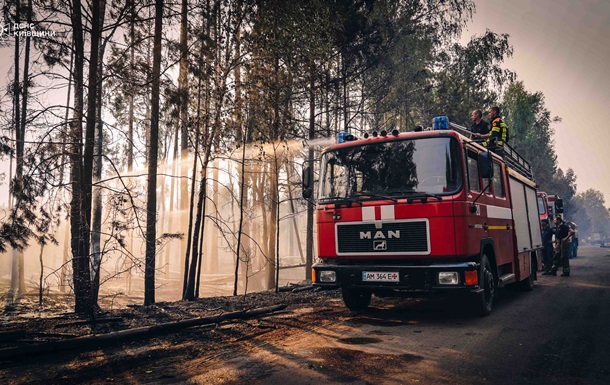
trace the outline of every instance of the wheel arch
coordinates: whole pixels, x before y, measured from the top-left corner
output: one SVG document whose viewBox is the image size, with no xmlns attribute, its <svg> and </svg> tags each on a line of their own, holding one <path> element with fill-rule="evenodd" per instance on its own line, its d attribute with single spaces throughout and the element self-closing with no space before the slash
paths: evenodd
<svg viewBox="0 0 610 385">
<path fill-rule="evenodd" d="M 486 255 L 491 265 L 494 276 L 497 281 L 498 277 L 499 277 L 498 272 L 498 268 L 496 259 L 495 248 L 495 243 L 493 238 L 482 238 L 480 246 L 480 253 L 478 257 L 478 263 L 480 263 L 482 256 Z"/>
</svg>

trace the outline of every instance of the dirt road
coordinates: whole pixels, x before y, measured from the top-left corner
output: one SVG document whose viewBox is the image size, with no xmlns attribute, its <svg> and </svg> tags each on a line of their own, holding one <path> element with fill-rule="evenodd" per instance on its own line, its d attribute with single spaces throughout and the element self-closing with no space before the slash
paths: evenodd
<svg viewBox="0 0 610 385">
<path fill-rule="evenodd" d="M 456 300 L 435 298 L 413 299 L 374 299 L 370 311 L 354 314 L 346 310 L 336 292 L 310 293 L 301 301 L 295 294 L 286 312 L 258 319 L 192 329 L 174 334 L 81 353 L 71 352 L 0 364 L 0 383 L 71 384 L 75 383 L 166 384 L 411 384 L 610 384 L 610 255 L 610 249 L 581 247 L 578 258 L 572 261 L 572 277 L 540 277 L 533 292 L 526 293 L 501 290 L 492 315 L 482 318 L 471 316 Z"/>
</svg>

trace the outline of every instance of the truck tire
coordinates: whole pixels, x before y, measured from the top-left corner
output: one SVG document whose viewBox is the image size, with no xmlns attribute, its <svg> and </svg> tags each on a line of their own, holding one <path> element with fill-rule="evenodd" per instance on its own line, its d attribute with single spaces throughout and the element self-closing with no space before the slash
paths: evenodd
<svg viewBox="0 0 610 385">
<path fill-rule="evenodd" d="M 369 290 L 353 288 L 342 287 L 342 296 L 345 304 L 349 310 L 354 311 L 361 311 L 367 309 L 370 303 L 372 294 Z"/>
<path fill-rule="evenodd" d="M 497 284 L 490 264 L 487 256 L 484 253 L 481 259 L 479 273 L 479 282 L 483 291 L 475 296 L 472 300 L 474 311 L 478 313 L 481 316 L 486 316 L 490 314 L 492 310 L 495 291 Z"/>
</svg>

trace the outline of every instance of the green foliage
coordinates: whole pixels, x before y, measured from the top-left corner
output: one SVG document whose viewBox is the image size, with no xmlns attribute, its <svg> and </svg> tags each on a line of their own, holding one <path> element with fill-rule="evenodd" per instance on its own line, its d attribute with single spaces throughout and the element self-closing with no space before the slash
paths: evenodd
<svg viewBox="0 0 610 385">
<path fill-rule="evenodd" d="M 527 91 L 523 82 L 510 83 L 504 95 L 501 112 L 510 131 L 510 145 L 529 161 L 532 167 L 535 178 L 541 189 L 551 194 L 557 194 L 568 201 L 575 193 L 570 191 L 556 192 L 562 184 L 568 186 L 573 182 L 564 178 L 563 173 L 557 173 L 557 158 L 552 140 L 553 132 L 551 125 L 560 121 L 559 117 L 551 117 L 551 113 L 546 109 L 544 95 L 540 92 L 531 93 Z M 573 171 L 569 173 L 573 175 Z"/>
<path fill-rule="evenodd" d="M 501 104 L 501 112 L 510 131 L 510 145 L 526 159 L 527 159 L 532 167 L 533 173 L 540 190 L 552 194 L 560 196 L 564 201 L 564 216 L 569 219 L 579 215 L 579 204 L 573 201 L 576 191 L 576 175 L 571 168 L 565 172 L 557 167 L 557 156 L 554 149 L 552 124 L 562 121 L 559 117 L 553 117 L 546 107 L 543 92 L 530 92 L 526 90 L 523 82 L 512 82 L 507 88 Z"/>
<path fill-rule="evenodd" d="M 446 115 L 451 121 L 470 126 L 470 113 L 476 109 L 485 109 L 496 103 L 501 92 L 515 77 L 515 73 L 502 68 L 503 61 L 512 55 L 513 50 L 506 34 L 497 34 L 488 30 L 481 36 L 474 36 L 465 47 L 455 43 L 447 50 L 438 55 L 438 64 L 439 70 L 435 78 L 435 88 L 428 108 L 424 115 L 426 121 L 430 121 L 433 116 Z"/>
</svg>

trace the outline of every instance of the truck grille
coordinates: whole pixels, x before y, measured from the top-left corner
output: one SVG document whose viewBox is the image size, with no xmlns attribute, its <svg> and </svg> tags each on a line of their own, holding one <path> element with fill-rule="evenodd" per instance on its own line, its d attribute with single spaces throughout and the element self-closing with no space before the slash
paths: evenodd
<svg viewBox="0 0 610 385">
<path fill-rule="evenodd" d="M 382 224 L 381 228 L 376 228 L 375 223 L 337 224 L 337 251 L 339 255 L 346 254 L 430 254 L 428 242 L 428 222 L 423 220 L 416 221 L 390 222 Z"/>
</svg>

